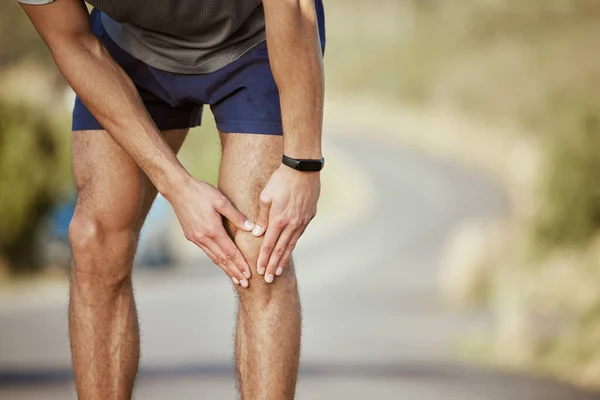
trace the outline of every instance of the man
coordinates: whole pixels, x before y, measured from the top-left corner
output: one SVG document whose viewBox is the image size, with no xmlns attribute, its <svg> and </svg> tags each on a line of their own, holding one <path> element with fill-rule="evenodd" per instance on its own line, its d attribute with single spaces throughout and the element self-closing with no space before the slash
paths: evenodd
<svg viewBox="0 0 600 400">
<path fill-rule="evenodd" d="M 158 191 L 172 204 L 187 238 L 199 246 L 229 277 L 237 289 L 240 303 L 236 336 L 236 362 L 241 395 L 245 399 L 290 399 L 294 397 L 300 346 L 300 308 L 291 251 L 314 215 L 320 190 L 319 171 L 322 167 L 321 136 L 323 97 L 322 47 L 324 43 L 323 13 L 321 0 L 88 0 L 96 8 L 89 16 L 83 0 L 18 0 L 51 51 L 58 67 L 78 95 L 73 112 L 72 160 L 78 199 L 70 230 L 73 258 L 69 314 L 71 349 L 79 399 L 131 399 L 139 358 L 139 331 L 130 273 L 140 227 Z M 180 164 L 175 155 L 183 143 L 189 127 L 199 125 L 203 104 L 210 104 L 220 131 L 223 148 L 218 189 L 194 179 Z"/>
</svg>

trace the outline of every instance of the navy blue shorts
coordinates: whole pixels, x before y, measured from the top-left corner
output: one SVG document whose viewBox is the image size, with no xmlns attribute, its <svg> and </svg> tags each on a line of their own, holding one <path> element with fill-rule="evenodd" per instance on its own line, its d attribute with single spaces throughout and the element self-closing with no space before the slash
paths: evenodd
<svg viewBox="0 0 600 400">
<path fill-rule="evenodd" d="M 201 124 L 202 111 L 204 104 L 210 105 L 219 131 L 231 133 L 246 133 L 282 135 L 282 128 L 279 94 L 270 68 L 266 44 L 262 42 L 250 50 L 234 62 L 212 73 L 197 75 L 178 74 L 157 69 L 135 58 L 114 43 L 104 29 L 101 22 L 101 11 L 94 9 L 90 16 L 93 31 L 104 44 L 114 59 L 129 76 L 137 88 L 145 106 L 158 128 L 162 130 L 190 128 Z M 103 130 L 101 125 L 77 97 L 74 105 L 72 127 L 73 131 L 84 130 Z M 324 14 L 322 0 L 316 0 L 322 49 L 324 50 L 325 39 Z"/>
</svg>

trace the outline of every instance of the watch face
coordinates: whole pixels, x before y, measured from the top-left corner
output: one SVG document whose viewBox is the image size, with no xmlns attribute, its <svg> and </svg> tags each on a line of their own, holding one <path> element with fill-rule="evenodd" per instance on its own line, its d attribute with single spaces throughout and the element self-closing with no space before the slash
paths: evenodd
<svg viewBox="0 0 600 400">
<path fill-rule="evenodd" d="M 298 165 L 298 169 L 302 171 L 309 171 L 314 172 L 319 171 L 322 169 L 323 165 L 323 161 L 321 160 L 309 160 L 311 161 L 305 160 L 300 160 Z"/>
<path fill-rule="evenodd" d="M 284 155 L 282 160 L 283 164 L 289 167 L 300 171 L 315 172 L 322 170 L 324 163 L 324 158 L 318 160 L 296 159 L 291 158 Z"/>
</svg>

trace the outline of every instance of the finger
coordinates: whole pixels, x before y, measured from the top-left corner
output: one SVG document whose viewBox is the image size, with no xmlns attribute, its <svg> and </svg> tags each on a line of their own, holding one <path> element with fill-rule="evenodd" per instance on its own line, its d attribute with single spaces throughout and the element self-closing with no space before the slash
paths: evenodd
<svg viewBox="0 0 600 400">
<path fill-rule="evenodd" d="M 257 270 L 260 275 L 264 275 L 266 271 L 267 264 L 283 229 L 283 227 L 276 223 L 272 223 L 268 228 L 266 232 L 262 243 L 257 261 Z"/>
<path fill-rule="evenodd" d="M 265 195 L 261 194 L 259 202 L 260 204 L 259 215 L 256 224 L 252 233 L 255 237 L 259 237 L 264 234 L 267 228 L 269 221 L 269 215 L 272 202 Z"/>
<path fill-rule="evenodd" d="M 215 242 L 211 242 L 208 246 L 214 254 L 215 258 L 214 262 L 228 274 L 231 278 L 234 283 L 239 282 L 239 285 L 245 288 L 248 287 L 248 282 L 243 276 L 240 272 L 233 264 L 231 260 L 232 256 L 222 251 L 219 246 Z"/>
<path fill-rule="evenodd" d="M 238 279 L 234 276 L 232 275 L 231 271 L 227 268 L 223 266 L 219 265 L 219 262 L 218 257 L 216 257 L 214 253 L 207 247 L 201 244 L 197 244 L 207 255 L 215 265 L 222 269 L 225 273 L 232 281 L 235 285 L 239 285 L 240 283 Z"/>
<path fill-rule="evenodd" d="M 249 220 L 249 219 L 236 209 L 234 205 L 224 196 L 223 196 L 215 208 L 217 212 L 218 212 L 234 224 L 238 228 L 248 232 L 252 231 L 255 226 L 255 223 Z"/>
<path fill-rule="evenodd" d="M 224 255 L 223 261 L 226 261 L 230 270 L 234 270 L 242 286 L 247 287 L 247 280 L 251 278 L 251 271 L 249 266 L 245 259 L 238 248 L 224 230 L 223 233 L 215 238 L 215 243 L 218 247 L 220 252 Z"/>
<path fill-rule="evenodd" d="M 281 276 L 284 270 L 288 263 L 293 251 L 294 250 L 299 239 L 304 232 L 307 227 L 303 227 L 295 232 L 288 243 L 287 247 L 285 251 L 278 264 L 280 266 L 276 269 L 275 276 Z"/>
<path fill-rule="evenodd" d="M 268 283 L 272 283 L 277 269 L 280 264 L 280 261 L 287 248 L 289 242 L 292 237 L 297 229 L 290 224 L 283 231 L 279 237 L 273 250 L 268 261 L 265 274 L 265 281 Z"/>
</svg>

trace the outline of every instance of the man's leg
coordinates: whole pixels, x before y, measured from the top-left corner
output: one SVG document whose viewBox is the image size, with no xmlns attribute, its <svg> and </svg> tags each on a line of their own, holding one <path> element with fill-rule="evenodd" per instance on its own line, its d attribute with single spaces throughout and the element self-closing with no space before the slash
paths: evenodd
<svg viewBox="0 0 600 400">
<path fill-rule="evenodd" d="M 78 396 L 82 400 L 130 400 L 139 361 L 139 334 L 136 308 L 133 296 L 131 280 L 132 264 L 140 228 L 156 194 L 156 190 L 135 164 L 105 131 L 78 131 L 73 133 L 72 148 L 73 174 L 78 193 L 78 201 L 70 228 L 70 237 L 73 253 L 70 293 L 69 316 L 69 328 L 73 365 Z M 178 150 L 183 142 L 187 130 L 164 132 L 165 137 L 174 150 Z"/>
<path fill-rule="evenodd" d="M 281 277 L 277 277 L 272 285 L 265 283 L 264 278 L 257 274 L 256 263 L 262 239 L 253 237 L 250 233 L 238 231 L 229 226 L 232 236 L 253 270 L 253 275 L 248 289 L 238 289 L 239 303 L 236 338 L 236 350 L 237 372 L 242 399 L 253 400 L 281 400 L 294 398 L 300 351 L 301 319 L 299 298 L 295 273 L 293 265 L 289 265 Z M 280 165 L 284 139 L 280 136 L 267 135 L 233 134 L 221 134 L 223 146 L 223 155 L 219 178 L 219 188 L 243 214 L 256 221 L 258 214 L 260 193 L 274 170 Z"/>
</svg>

